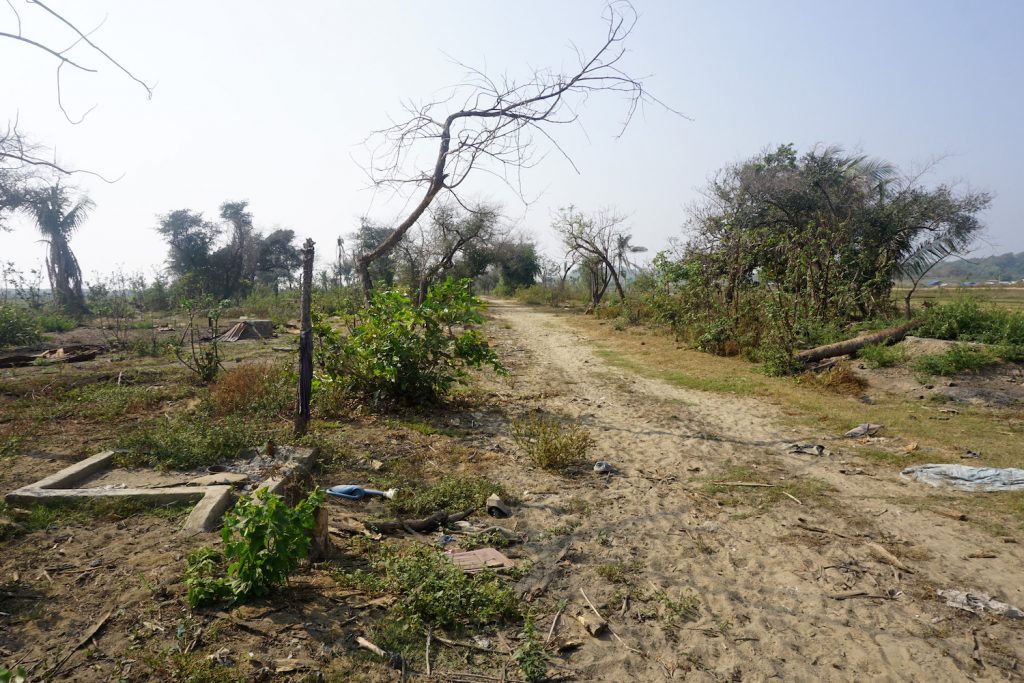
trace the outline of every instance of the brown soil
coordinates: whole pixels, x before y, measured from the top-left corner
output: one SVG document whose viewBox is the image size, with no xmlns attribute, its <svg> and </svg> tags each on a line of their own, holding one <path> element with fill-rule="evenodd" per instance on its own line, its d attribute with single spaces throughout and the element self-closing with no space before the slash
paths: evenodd
<svg viewBox="0 0 1024 683">
<path fill-rule="evenodd" d="M 535 607 L 539 629 L 545 635 L 560 602 L 567 604 L 557 635 L 583 643 L 576 651 L 553 657 L 551 673 L 581 681 L 940 680 L 1019 680 L 1024 641 L 1021 623 L 999 617 L 980 617 L 946 607 L 935 591 L 945 588 L 977 590 L 1019 607 L 1024 606 L 1020 572 L 1024 551 L 976 525 L 928 512 L 920 500 L 950 495 L 868 468 L 868 476 L 849 476 L 851 458 L 832 440 L 830 456 L 786 454 L 786 443 L 824 440 L 812 430 L 791 428 L 781 408 L 759 399 L 686 390 L 611 367 L 598 358 L 571 316 L 496 301 L 490 333 L 512 375 L 507 379 L 481 376 L 466 404 L 429 416 L 429 421 L 458 431 L 457 436 L 423 435 L 368 416 L 335 427 L 336 440 L 365 459 L 406 460 L 427 478 L 455 469 L 476 471 L 503 482 L 522 499 L 506 524 L 528 538 L 505 553 L 532 566 L 516 586 Z M 209 539 L 184 538 L 176 532 L 180 521 L 143 516 L 116 523 L 103 520 L 35 532 L 7 544 L 0 562 L 0 662 L 22 662 L 37 678 L 75 645 L 91 625 L 110 612 L 103 630 L 69 658 L 56 680 L 171 680 L 176 647 L 204 660 L 221 652 L 250 680 L 316 680 L 313 671 L 326 671 L 331 680 L 399 680 L 401 675 L 356 653 L 354 640 L 381 611 L 336 586 L 326 566 L 299 571 L 287 589 L 239 609 L 188 611 L 180 579 L 186 552 Z M 508 438 L 508 421 L 536 409 L 582 422 L 596 441 L 590 460 L 609 460 L 619 473 L 599 476 L 586 467 L 567 477 L 534 468 Z M 0 467 L 5 491 L 66 466 L 64 460 L 17 456 Z M 583 591 L 608 620 L 615 635 L 590 638 L 573 617 L 588 612 Z M 319 484 L 356 483 L 359 468 L 328 463 Z M 366 508 L 331 505 L 332 520 L 367 516 Z M 291 656 L 298 671 L 263 674 Z M 878 545 L 899 559 L 902 570 L 880 559 Z M 722 480 L 771 486 L 713 485 Z M 408 672 L 408 680 L 428 680 L 419 672 Z M 474 668 L 468 653 L 462 670 Z"/>
</svg>

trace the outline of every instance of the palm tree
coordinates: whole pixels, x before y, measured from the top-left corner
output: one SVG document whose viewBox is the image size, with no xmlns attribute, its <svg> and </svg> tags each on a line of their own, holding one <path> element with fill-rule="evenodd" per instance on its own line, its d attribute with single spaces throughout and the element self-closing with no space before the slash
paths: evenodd
<svg viewBox="0 0 1024 683">
<path fill-rule="evenodd" d="M 46 263 L 52 293 L 57 307 L 74 315 L 79 315 L 87 311 L 82 289 L 82 275 L 80 267 L 69 243 L 71 236 L 85 221 L 94 204 L 87 196 L 74 197 L 69 189 L 58 182 L 52 186 L 33 191 L 26 198 L 22 210 L 32 216 L 48 248 Z"/>
<path fill-rule="evenodd" d="M 615 241 L 613 253 L 613 260 L 616 264 L 616 269 L 621 277 L 625 279 L 628 274 L 628 269 L 639 270 L 636 264 L 630 257 L 631 254 L 642 253 L 648 251 L 647 247 L 631 244 L 633 237 L 630 233 L 620 233 L 615 236 Z"/>
</svg>

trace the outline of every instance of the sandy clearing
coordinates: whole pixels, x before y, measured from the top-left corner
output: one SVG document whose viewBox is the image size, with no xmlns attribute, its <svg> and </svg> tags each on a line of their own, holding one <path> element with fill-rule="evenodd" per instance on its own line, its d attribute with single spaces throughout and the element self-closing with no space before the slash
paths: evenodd
<svg viewBox="0 0 1024 683">
<path fill-rule="evenodd" d="M 530 580 L 554 567 L 556 575 L 541 600 L 569 602 L 568 613 L 582 609 L 581 586 L 605 613 L 623 642 L 646 653 L 638 656 L 611 637 L 591 640 L 570 619 L 561 630 L 585 644 L 563 664 L 594 681 L 651 680 L 906 680 L 911 681 L 1016 679 L 1024 642 L 1019 624 L 1002 619 L 977 617 L 947 608 L 934 591 L 949 587 L 983 590 L 1013 604 L 1024 605 L 1020 546 L 1001 542 L 974 526 L 915 509 L 901 499 L 930 495 L 929 489 L 891 477 L 845 476 L 839 473 L 842 452 L 823 459 L 783 453 L 784 444 L 816 435 L 787 429 L 778 409 L 758 399 L 685 390 L 605 365 L 586 338 L 561 314 L 504 302 L 492 302 L 493 333 L 511 369 L 512 379 L 493 388 L 524 411 L 538 409 L 579 419 L 598 440 L 593 457 L 612 461 L 622 472 L 608 480 L 592 474 L 563 480 L 524 466 L 505 466 L 500 474 L 526 495 L 521 521 L 542 541 Z M 747 505 L 723 506 L 699 492 L 705 477 L 727 465 L 750 467 L 784 480 L 814 477 L 834 488 L 819 502 L 781 501 L 762 511 Z M 674 600 L 693 594 L 701 601 L 697 618 L 675 627 L 665 626 L 665 610 L 658 600 L 633 600 L 622 612 L 624 588 L 601 577 L 598 567 L 612 563 L 638 569 L 632 581 L 638 595 L 646 598 L 657 589 Z M 868 544 L 880 544 L 902 558 L 914 573 L 902 572 L 879 560 Z M 896 597 L 835 600 L 828 596 L 851 591 Z M 567 515 L 565 505 L 572 499 L 586 501 L 590 514 Z M 814 532 L 798 527 L 798 518 L 841 535 Z M 557 568 L 553 562 L 568 542 L 568 566 Z M 992 551 L 994 558 L 972 559 L 967 554 Z M 557 532 L 573 521 L 582 523 L 568 534 Z"/>
</svg>

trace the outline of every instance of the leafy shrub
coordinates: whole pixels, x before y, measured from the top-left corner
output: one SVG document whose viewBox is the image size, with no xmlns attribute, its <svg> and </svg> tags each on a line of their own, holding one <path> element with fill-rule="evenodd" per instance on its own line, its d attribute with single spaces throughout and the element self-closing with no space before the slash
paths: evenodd
<svg viewBox="0 0 1024 683">
<path fill-rule="evenodd" d="M 257 361 L 242 364 L 222 372 L 210 390 L 210 402 L 215 415 L 241 414 L 272 416 L 283 416 L 292 408 L 295 397 L 295 374 L 292 368 L 284 364 L 265 361 Z"/>
<path fill-rule="evenodd" d="M 869 367 L 875 369 L 889 367 L 900 364 L 905 360 L 906 356 L 905 352 L 902 347 L 892 346 L 881 343 L 863 346 L 857 353 L 857 357 L 862 360 Z"/>
<path fill-rule="evenodd" d="M 576 424 L 566 426 L 557 420 L 549 419 L 539 415 L 535 415 L 514 421 L 511 425 L 511 435 L 517 446 L 526 453 L 536 466 L 553 471 L 563 471 L 584 461 L 590 449 L 594 444 L 593 439 L 584 428 Z"/>
<path fill-rule="evenodd" d="M 34 344 L 41 340 L 35 323 L 22 306 L 0 305 L 0 347 Z"/>
<path fill-rule="evenodd" d="M 416 306 L 404 292 L 392 290 L 376 292 L 367 308 L 346 316 L 347 333 L 343 334 L 333 329 L 325 319 L 318 317 L 314 326 L 316 341 L 316 361 L 319 368 L 315 391 L 337 384 L 375 402 L 422 403 L 446 395 L 454 383 L 463 380 L 467 368 L 488 365 L 501 374 L 505 370 L 494 352 L 476 328 L 483 320 L 479 312 L 482 302 L 471 294 L 469 280 L 456 281 L 450 279 L 431 287 L 423 303 Z"/>
<path fill-rule="evenodd" d="M 212 420 L 192 414 L 178 414 L 143 424 L 121 438 L 116 444 L 128 452 L 118 454 L 117 461 L 121 466 L 149 466 L 161 469 L 188 470 L 211 465 L 237 457 L 241 451 L 266 441 L 268 431 L 259 429 L 236 418 Z"/>
<path fill-rule="evenodd" d="M 206 545 L 188 555 L 184 575 L 188 604 L 192 607 L 226 598 L 234 602 L 267 594 L 272 588 L 285 584 L 289 575 L 307 555 L 311 539 L 310 534 L 315 522 L 314 514 L 324 501 L 324 492 L 317 488 L 293 508 L 288 507 L 280 497 L 261 488 L 250 497 L 243 497 L 225 517 L 221 535 L 224 546 L 223 555 Z"/>
<path fill-rule="evenodd" d="M 413 516 L 423 516 L 444 510 L 454 513 L 482 506 L 491 494 L 496 494 L 507 500 L 510 496 L 502 485 L 482 477 L 468 476 L 445 476 L 429 487 L 419 490 L 400 489 L 395 499 L 390 502 L 390 507 L 398 514 Z"/>
<path fill-rule="evenodd" d="M 977 372 L 995 362 L 995 358 L 991 352 L 982 348 L 975 348 L 965 344 L 954 344 L 945 353 L 921 355 L 913 361 L 912 368 L 920 374 L 930 376 L 934 375 L 951 376 L 964 372 Z"/>
</svg>

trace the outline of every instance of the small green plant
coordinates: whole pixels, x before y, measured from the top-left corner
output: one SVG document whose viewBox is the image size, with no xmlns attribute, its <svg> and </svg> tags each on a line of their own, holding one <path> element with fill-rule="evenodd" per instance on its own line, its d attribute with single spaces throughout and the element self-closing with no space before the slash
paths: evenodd
<svg viewBox="0 0 1024 683">
<path fill-rule="evenodd" d="M 905 352 L 901 347 L 883 344 L 872 344 L 862 347 L 857 353 L 857 357 L 862 360 L 870 368 L 876 369 L 895 366 L 905 361 Z"/>
<path fill-rule="evenodd" d="M 597 567 L 597 572 L 599 576 L 610 583 L 616 584 L 629 585 L 633 584 L 642 569 L 642 564 L 638 561 L 632 561 L 630 562 L 615 562 L 603 564 Z"/>
<path fill-rule="evenodd" d="M 430 288 L 423 303 L 415 304 L 404 292 L 391 290 L 376 292 L 367 307 L 345 316 L 346 332 L 337 331 L 323 316 L 317 316 L 314 322 L 316 373 L 314 392 L 332 392 L 332 385 L 340 385 L 346 390 L 378 403 L 382 402 L 416 404 L 432 401 L 447 395 L 454 384 L 463 380 L 469 368 L 489 366 L 502 375 L 505 371 L 496 354 L 476 328 L 484 321 L 479 311 L 482 302 L 471 294 L 469 280 L 456 281 L 449 279 Z"/>
<path fill-rule="evenodd" d="M 587 454 L 594 444 L 593 440 L 586 429 L 577 424 L 565 426 L 559 421 L 538 415 L 532 415 L 527 417 L 513 421 L 511 425 L 511 435 L 516 444 L 537 466 L 554 471 L 564 471 L 585 461 Z"/>
<path fill-rule="evenodd" d="M 0 347 L 36 344 L 40 339 L 36 324 L 32 319 L 24 307 L 17 305 L 0 305 Z"/>
<path fill-rule="evenodd" d="M 194 608 L 203 603 L 229 598 L 234 602 L 267 594 L 274 587 L 285 584 L 290 573 L 308 553 L 315 512 L 324 501 L 323 491 L 316 489 L 291 509 L 280 497 L 261 488 L 250 497 L 243 497 L 225 517 L 221 535 L 224 546 L 223 555 L 207 546 L 190 553 L 187 559 L 184 577 L 189 605 Z M 226 573 L 220 575 L 226 563 Z"/>
<path fill-rule="evenodd" d="M 951 376 L 965 372 L 971 372 L 976 373 L 997 361 L 995 357 L 988 349 L 972 347 L 966 344 L 953 344 L 945 353 L 937 354 L 927 354 L 917 357 L 912 364 L 913 370 L 923 376 Z"/>
<path fill-rule="evenodd" d="M 27 683 L 28 679 L 28 672 L 23 666 L 17 666 L 13 669 L 8 669 L 4 666 L 0 666 L 0 683 Z"/>
<path fill-rule="evenodd" d="M 546 656 L 541 641 L 535 625 L 532 609 L 526 614 L 523 632 L 523 638 L 512 656 L 524 680 L 528 683 L 538 683 L 546 678 L 547 670 Z"/>
<path fill-rule="evenodd" d="M 219 334 L 219 320 L 223 310 L 230 302 L 225 300 L 214 304 L 208 300 L 201 302 L 186 300 L 180 305 L 187 318 L 185 329 L 174 350 L 177 360 L 194 373 L 199 380 L 205 384 L 213 382 L 222 368 L 218 338 Z M 202 310 L 206 311 L 207 319 L 212 336 L 208 344 L 202 346 L 196 321 Z"/>
<path fill-rule="evenodd" d="M 39 327 L 45 332 L 53 333 L 56 332 L 67 332 L 74 329 L 78 326 L 76 321 L 59 313 L 48 312 L 39 314 L 36 319 Z"/>
<path fill-rule="evenodd" d="M 671 627 L 676 627 L 684 623 L 695 620 L 699 616 L 700 600 L 697 595 L 688 592 L 676 599 L 672 599 L 666 591 L 660 590 L 653 593 L 653 598 L 661 604 L 661 618 L 665 625 Z"/>
</svg>

